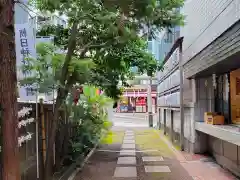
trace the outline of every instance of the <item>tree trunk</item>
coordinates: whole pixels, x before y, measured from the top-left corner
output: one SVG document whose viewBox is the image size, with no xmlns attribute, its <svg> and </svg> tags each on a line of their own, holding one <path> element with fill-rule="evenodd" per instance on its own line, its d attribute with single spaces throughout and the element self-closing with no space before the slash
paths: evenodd
<svg viewBox="0 0 240 180">
<path fill-rule="evenodd" d="M 60 170 L 61 166 L 61 158 L 62 144 L 64 137 L 64 133 L 66 126 L 65 127 L 64 122 L 63 118 L 64 118 L 62 114 L 64 112 L 61 112 L 61 120 L 59 120 L 58 127 L 58 131 L 56 132 L 55 143 L 55 151 L 56 153 L 55 160 L 56 158 L 55 163 L 55 170 L 58 171 Z"/>
<path fill-rule="evenodd" d="M 55 141 L 55 137 L 57 128 L 57 123 L 59 115 L 59 109 L 61 105 L 62 100 L 61 99 L 58 94 L 58 96 L 56 100 L 56 104 L 55 106 L 53 120 L 51 125 L 48 139 L 47 144 L 46 159 L 44 169 L 44 180 L 51 180 L 52 172 L 52 168 L 53 168 L 52 164 L 53 156 L 53 146 Z"/>
<path fill-rule="evenodd" d="M 77 22 L 74 22 L 72 27 L 71 34 L 68 45 L 68 51 L 62 69 L 61 77 L 60 82 L 60 86 L 64 86 L 63 87 L 59 87 L 57 96 L 55 108 L 54 113 L 53 120 L 51 124 L 51 129 L 49 134 L 49 138 L 47 146 L 47 152 L 45 164 L 44 175 L 45 179 L 43 180 L 51 180 L 53 153 L 53 145 L 55 141 L 56 132 L 58 123 L 59 113 L 59 109 L 62 104 L 66 98 L 68 93 L 68 91 L 66 83 L 66 79 L 68 79 L 68 68 L 69 64 L 71 61 L 72 56 L 76 47 L 76 43 L 77 27 L 78 26 Z"/>
<path fill-rule="evenodd" d="M 2 159 L 3 168 L 2 177 L 3 180 L 20 180 L 20 165 L 19 161 L 18 140 L 18 120 L 17 111 L 18 113 L 17 104 L 17 86 L 16 65 L 16 61 L 14 39 L 14 28 L 13 23 L 14 11 L 13 13 L 14 5 L 14 0 L 0 0 L 0 68 L 1 66 L 0 75 L 0 103 L 2 110 L 2 131 L 3 139 L 2 150 L 3 154 Z"/>
<path fill-rule="evenodd" d="M 69 143 L 70 133 L 69 135 L 70 131 L 69 116 L 69 114 L 67 110 L 67 107 L 66 109 L 66 113 L 65 111 L 66 115 L 65 116 L 66 120 L 65 123 L 66 121 L 65 127 L 66 125 L 65 133 L 64 131 L 65 134 L 62 146 L 62 155 L 66 155 L 68 152 Z"/>
</svg>

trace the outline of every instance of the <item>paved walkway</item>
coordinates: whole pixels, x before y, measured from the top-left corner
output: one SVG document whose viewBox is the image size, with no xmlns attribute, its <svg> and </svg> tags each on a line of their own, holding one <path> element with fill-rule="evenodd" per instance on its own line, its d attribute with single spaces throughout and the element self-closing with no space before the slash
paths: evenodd
<svg viewBox="0 0 240 180">
<path fill-rule="evenodd" d="M 148 114 L 146 113 L 114 113 L 113 116 L 113 120 L 114 126 L 121 127 L 126 127 L 124 128 L 133 127 L 149 127 L 149 123 L 147 118 Z M 155 113 L 153 116 L 153 125 L 156 126 L 157 124 L 157 116 Z"/>
<path fill-rule="evenodd" d="M 150 180 L 215 180 L 233 180 L 235 178 L 212 162 L 201 156 L 193 156 L 185 153 L 185 154 L 174 152 L 170 146 L 163 137 L 161 138 L 158 131 L 153 129 L 139 128 L 135 129 L 133 128 L 129 129 L 123 128 L 114 128 L 112 133 L 102 142 L 102 144 L 93 155 L 82 171 L 77 174 L 75 180 Z"/>
</svg>

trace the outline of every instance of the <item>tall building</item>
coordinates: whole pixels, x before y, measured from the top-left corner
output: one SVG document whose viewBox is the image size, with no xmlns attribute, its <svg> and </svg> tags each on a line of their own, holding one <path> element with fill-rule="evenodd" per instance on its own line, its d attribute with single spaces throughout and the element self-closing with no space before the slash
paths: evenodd
<svg viewBox="0 0 240 180">
<path fill-rule="evenodd" d="M 162 62 L 169 51 L 174 43 L 180 35 L 180 27 L 175 27 L 168 30 L 165 30 L 157 34 L 156 33 L 156 38 L 149 38 L 148 43 L 148 52 L 150 52 L 154 56 L 157 61 Z M 148 81 L 147 80 L 143 80 L 139 83 L 147 85 L 148 83 Z M 151 82 L 155 85 L 159 84 L 158 83 L 157 80 L 153 80 L 155 81 Z M 157 71 L 156 76 L 158 76 L 159 72 L 158 73 Z"/>
<path fill-rule="evenodd" d="M 240 135 L 239 131 L 240 127 L 240 60 L 240 0 L 187 0 L 181 11 L 186 17 L 186 25 L 180 29 L 180 34 L 183 38 L 182 51 L 183 77 L 183 98 L 184 110 L 183 119 L 181 118 L 179 108 L 179 96 L 175 98 L 178 102 L 173 109 L 168 107 L 172 107 L 169 101 L 162 101 L 166 106 L 160 108 L 161 113 L 160 121 L 165 132 L 171 135 L 174 142 L 178 142 L 181 132 L 181 124 L 184 125 L 182 131 L 184 134 L 184 150 L 196 153 L 208 153 L 212 155 L 218 163 L 236 175 L 240 176 L 239 160 L 240 144 Z M 168 89 L 168 93 L 173 92 L 174 89 Z"/>
<path fill-rule="evenodd" d="M 173 28 L 169 31 L 163 31 L 157 34 L 156 38 L 152 38 L 148 40 L 148 46 L 147 50 L 154 56 L 157 61 L 161 62 L 164 58 L 171 48 L 176 39 L 178 38 L 180 33 L 180 28 L 178 27 L 174 27 L 176 28 Z M 139 112 L 147 112 L 147 89 L 149 82 L 150 81 L 145 79 L 146 75 L 144 75 L 133 81 L 135 82 L 134 83 L 134 87 L 125 89 L 123 95 L 126 99 L 122 102 L 125 102 L 125 106 L 123 105 L 124 109 L 125 107 L 125 111 L 127 111 L 127 107 L 126 107 L 129 103 L 133 103 L 136 107 L 136 111 Z M 157 106 L 157 92 L 158 80 L 153 80 L 152 83 L 152 90 L 151 94 L 152 98 L 152 108 L 153 106 L 152 112 L 156 112 Z M 160 75 L 158 74 L 162 72 L 158 72 L 155 76 Z"/>
<path fill-rule="evenodd" d="M 161 53 L 160 51 L 161 39 L 163 35 L 163 32 L 159 32 L 161 33 L 156 33 L 156 37 L 155 38 L 149 37 L 148 40 L 148 44 L 147 42 L 148 48 L 147 46 L 147 51 L 153 55 L 157 61 L 161 61 Z M 150 82 L 147 80 L 140 80 L 140 84 L 142 85 L 146 85 Z M 156 85 L 158 81 L 154 80 L 152 82 L 153 85 Z M 143 76 L 147 76 L 145 75 L 147 74 L 143 75 Z"/>
<path fill-rule="evenodd" d="M 44 14 L 40 12 L 38 12 L 36 18 L 36 28 L 39 29 L 45 25 L 60 25 L 64 27 L 65 28 L 67 27 L 67 23 L 66 19 L 62 16 L 58 16 L 57 14 Z"/>
<path fill-rule="evenodd" d="M 157 60 L 162 62 L 166 55 L 169 51 L 173 44 L 177 39 L 180 35 L 180 27 L 175 27 L 168 30 L 164 30 L 157 35 L 155 39 L 151 38 L 148 42 L 148 51 L 153 54 L 156 59 Z"/>
</svg>

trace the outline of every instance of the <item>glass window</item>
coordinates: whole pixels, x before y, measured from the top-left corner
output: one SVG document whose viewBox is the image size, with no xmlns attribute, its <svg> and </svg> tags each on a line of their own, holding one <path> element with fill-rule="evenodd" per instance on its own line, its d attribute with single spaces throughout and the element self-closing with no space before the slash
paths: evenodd
<svg viewBox="0 0 240 180">
<path fill-rule="evenodd" d="M 175 34 L 175 40 L 177 40 L 180 36 L 180 31 L 176 31 Z"/>
<path fill-rule="evenodd" d="M 26 94 L 27 96 L 31 96 L 35 95 L 35 93 L 34 89 L 30 87 L 26 87 Z"/>
<path fill-rule="evenodd" d="M 45 20 L 45 18 L 41 16 L 38 16 L 37 18 L 38 22 L 46 21 Z"/>
<path fill-rule="evenodd" d="M 152 52 L 152 41 L 148 42 L 148 51 L 151 52 Z"/>
<path fill-rule="evenodd" d="M 166 35 L 165 40 L 164 38 L 165 43 L 172 43 L 173 41 L 173 33 L 172 32 L 168 32 Z"/>
<path fill-rule="evenodd" d="M 164 57 L 168 56 L 167 55 L 167 52 L 164 52 Z"/>
<path fill-rule="evenodd" d="M 215 111 L 219 113 L 225 117 L 225 123 L 230 123 L 229 103 L 229 99 L 227 95 L 226 97 L 226 92 L 227 88 L 226 84 L 228 81 L 228 75 L 226 74 L 224 75 L 220 75 L 216 78 L 217 84 L 217 86 L 215 92 Z"/>
<path fill-rule="evenodd" d="M 152 41 L 152 36 L 150 35 L 148 35 L 148 41 Z"/>
<path fill-rule="evenodd" d="M 168 39 L 169 41 L 167 42 L 172 43 L 173 39 L 173 35 L 170 31 L 168 34 Z"/>
</svg>

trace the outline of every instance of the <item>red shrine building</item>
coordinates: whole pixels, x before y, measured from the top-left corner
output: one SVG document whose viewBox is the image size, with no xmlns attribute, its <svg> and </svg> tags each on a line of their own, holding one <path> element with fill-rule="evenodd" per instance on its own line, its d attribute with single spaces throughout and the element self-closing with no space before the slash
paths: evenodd
<svg viewBox="0 0 240 180">
<path fill-rule="evenodd" d="M 121 99 L 118 103 L 117 113 L 118 112 L 131 112 L 133 111 L 132 107 L 135 107 L 137 113 L 143 113 L 147 112 L 148 107 L 147 98 L 148 94 L 147 93 L 147 86 L 141 85 L 136 85 L 136 86 L 128 88 L 125 88 Z M 157 109 L 157 90 L 156 86 L 153 85 L 152 88 L 152 94 L 151 92 L 152 100 L 152 112 L 155 113 Z"/>
</svg>

